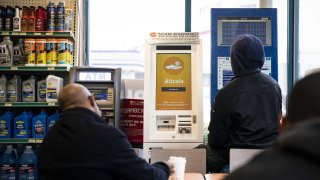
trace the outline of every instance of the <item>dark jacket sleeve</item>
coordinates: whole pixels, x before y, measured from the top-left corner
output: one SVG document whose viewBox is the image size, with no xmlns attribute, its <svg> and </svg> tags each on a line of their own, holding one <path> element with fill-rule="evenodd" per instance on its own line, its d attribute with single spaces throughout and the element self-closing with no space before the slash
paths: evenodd
<svg viewBox="0 0 320 180">
<path fill-rule="evenodd" d="M 115 130 L 113 140 L 111 145 L 112 151 L 111 159 L 113 167 L 111 167 L 111 171 L 119 177 L 124 179 L 128 179 L 137 180 L 135 179 L 144 180 L 151 180 L 149 179 L 158 180 L 167 180 L 170 174 L 170 170 L 167 164 L 160 162 L 155 163 L 151 165 L 144 160 L 137 156 L 134 150 L 132 149 L 130 144 L 126 137 L 120 132 L 117 130 Z"/>
</svg>

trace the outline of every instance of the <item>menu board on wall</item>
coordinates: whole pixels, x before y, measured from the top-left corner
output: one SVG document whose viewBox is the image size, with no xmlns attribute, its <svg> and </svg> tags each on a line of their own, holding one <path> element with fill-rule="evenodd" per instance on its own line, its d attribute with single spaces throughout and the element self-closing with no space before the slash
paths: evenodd
<svg viewBox="0 0 320 180">
<path fill-rule="evenodd" d="M 156 110 L 191 110 L 192 108 L 191 101 L 192 97 L 191 88 L 191 53 L 157 53 L 156 56 Z"/>
</svg>

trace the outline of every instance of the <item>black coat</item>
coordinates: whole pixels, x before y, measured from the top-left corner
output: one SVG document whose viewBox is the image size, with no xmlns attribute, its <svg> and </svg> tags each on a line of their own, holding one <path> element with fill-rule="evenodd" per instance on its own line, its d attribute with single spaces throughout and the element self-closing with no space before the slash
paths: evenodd
<svg viewBox="0 0 320 180">
<path fill-rule="evenodd" d="M 247 164 L 231 173 L 227 178 L 227 180 L 248 180 L 252 179 L 267 180 L 299 180 L 303 179 L 310 180 L 316 180 L 320 179 L 320 145 L 319 141 L 320 137 L 320 120 L 308 123 L 300 126 L 281 135 L 273 148 L 265 151 L 254 158 Z"/>
<path fill-rule="evenodd" d="M 229 162 L 229 148 L 264 148 L 270 146 L 277 137 L 280 121 L 280 116 L 282 109 L 282 99 L 281 90 L 277 82 L 271 77 L 260 72 L 264 61 L 264 54 L 262 44 L 258 41 L 247 35 L 242 39 L 238 39 L 238 43 L 235 43 L 231 48 L 231 63 L 233 71 L 235 75 L 231 82 L 221 89 L 216 96 L 209 126 L 208 143 L 213 151 L 219 151 L 225 162 Z"/>
<path fill-rule="evenodd" d="M 169 175 L 169 169 L 167 165 L 161 162 L 150 165 L 144 160 L 138 157 L 128 141 L 124 134 L 117 129 L 109 125 L 96 114 L 88 109 L 82 108 L 76 108 L 64 111 L 61 120 L 54 125 L 45 138 L 39 150 L 38 160 L 39 180 L 70 180 L 74 179 L 79 180 L 86 180 L 90 179 L 95 180 L 134 179 L 144 179 L 167 180 Z"/>
</svg>

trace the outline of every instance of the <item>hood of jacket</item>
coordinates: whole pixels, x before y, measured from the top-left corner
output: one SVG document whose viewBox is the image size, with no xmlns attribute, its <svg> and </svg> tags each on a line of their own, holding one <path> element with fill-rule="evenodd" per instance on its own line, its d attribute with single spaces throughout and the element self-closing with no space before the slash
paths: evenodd
<svg viewBox="0 0 320 180">
<path fill-rule="evenodd" d="M 276 144 L 278 146 L 283 149 L 288 151 L 297 153 L 301 156 L 315 160 L 320 163 L 320 145 L 319 141 L 320 137 L 320 119 L 318 118 L 319 119 L 314 119 L 306 120 L 305 123 L 301 123 L 283 133 L 279 138 Z"/>
<path fill-rule="evenodd" d="M 261 69 L 264 63 L 264 50 L 263 45 L 260 39 L 252 35 L 246 34 L 237 37 L 235 41 L 232 44 L 230 49 L 231 63 L 232 69 L 235 76 L 237 76 L 247 74 L 254 72 L 259 72 Z"/>
</svg>

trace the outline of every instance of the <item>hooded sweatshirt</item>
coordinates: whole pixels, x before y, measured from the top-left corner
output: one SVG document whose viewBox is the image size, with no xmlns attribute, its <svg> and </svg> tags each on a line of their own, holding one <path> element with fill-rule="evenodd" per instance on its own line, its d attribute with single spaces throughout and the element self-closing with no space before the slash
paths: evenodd
<svg viewBox="0 0 320 180">
<path fill-rule="evenodd" d="M 232 69 L 235 75 L 231 82 L 225 86 L 220 90 L 215 98 L 214 105 L 208 130 L 209 130 L 208 141 L 209 145 L 213 151 L 218 150 L 225 161 L 229 163 L 229 152 L 230 148 L 265 148 L 271 145 L 277 137 L 282 106 L 282 97 L 280 88 L 277 82 L 271 77 L 260 72 L 264 62 L 264 52 L 262 43 L 257 37 L 250 35 L 241 35 L 232 43 L 230 52 Z"/>
<path fill-rule="evenodd" d="M 281 135 L 274 147 L 274 148 L 267 150 L 253 158 L 249 163 L 231 173 L 226 179 L 229 180 L 235 179 L 240 180 L 256 179 L 263 180 L 301 180 L 301 179 L 316 180 L 320 179 L 320 145 L 319 141 L 320 137 L 320 120 L 317 119 L 298 126 Z"/>
</svg>

